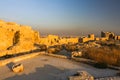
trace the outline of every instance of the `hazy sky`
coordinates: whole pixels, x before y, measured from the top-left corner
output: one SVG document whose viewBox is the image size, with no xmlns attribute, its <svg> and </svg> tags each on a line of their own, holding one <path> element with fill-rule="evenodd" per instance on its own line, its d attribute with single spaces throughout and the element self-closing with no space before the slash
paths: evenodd
<svg viewBox="0 0 120 80">
<path fill-rule="evenodd" d="M 20 24 L 30 25 L 31 26 L 35 29 L 39 30 L 41 34 L 52 34 L 71 35 L 75 35 L 79 36 L 80 35 L 84 35 L 90 33 L 100 33 L 101 29 L 103 31 L 112 31 L 119 34 L 120 28 L 120 0 L 0 0 L 0 19 L 2 19 L 6 21 L 11 21 L 16 22 Z"/>
</svg>

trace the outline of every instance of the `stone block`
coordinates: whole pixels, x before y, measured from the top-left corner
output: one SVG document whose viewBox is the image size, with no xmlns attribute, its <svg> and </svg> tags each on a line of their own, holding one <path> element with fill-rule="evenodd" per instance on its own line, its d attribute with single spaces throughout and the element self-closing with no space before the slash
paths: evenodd
<svg viewBox="0 0 120 80">
<path fill-rule="evenodd" d="M 17 72 L 15 73 L 21 72 L 25 69 L 24 68 L 22 64 L 14 64 L 12 67 L 13 72 Z"/>
<path fill-rule="evenodd" d="M 87 72 L 85 71 L 78 71 L 77 73 L 72 76 L 69 77 L 69 80 L 94 80 L 94 77 Z"/>
</svg>

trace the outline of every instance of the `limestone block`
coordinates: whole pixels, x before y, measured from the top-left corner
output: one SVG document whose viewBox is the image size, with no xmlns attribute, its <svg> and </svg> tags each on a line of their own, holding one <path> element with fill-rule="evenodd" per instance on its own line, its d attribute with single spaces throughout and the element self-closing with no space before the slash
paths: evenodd
<svg viewBox="0 0 120 80">
<path fill-rule="evenodd" d="M 24 68 L 22 64 L 14 64 L 12 67 L 13 72 L 17 72 L 15 73 L 21 72 L 25 69 Z"/>
<path fill-rule="evenodd" d="M 94 77 L 87 72 L 85 71 L 78 71 L 74 76 L 70 76 L 69 79 L 70 80 L 94 80 Z"/>
</svg>

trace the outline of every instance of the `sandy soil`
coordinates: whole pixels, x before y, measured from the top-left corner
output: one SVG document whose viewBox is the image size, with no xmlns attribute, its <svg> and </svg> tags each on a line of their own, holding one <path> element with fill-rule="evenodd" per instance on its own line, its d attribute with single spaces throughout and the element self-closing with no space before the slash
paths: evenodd
<svg viewBox="0 0 120 80">
<path fill-rule="evenodd" d="M 84 70 L 88 72 L 92 75 L 96 77 L 115 76 L 114 75 L 118 72 L 117 70 L 105 69 L 98 69 L 93 67 L 86 64 L 80 63 L 81 62 L 76 62 L 66 59 L 61 59 L 53 57 L 47 56 L 38 56 L 31 59 L 29 59 L 22 61 L 16 63 L 22 63 L 24 66 L 24 71 L 20 73 L 15 73 L 11 71 L 11 65 L 12 63 L 9 64 L 5 66 L 1 66 L 0 69 L 0 80 L 67 80 L 68 76 L 73 75 L 76 71 L 80 70 Z"/>
</svg>

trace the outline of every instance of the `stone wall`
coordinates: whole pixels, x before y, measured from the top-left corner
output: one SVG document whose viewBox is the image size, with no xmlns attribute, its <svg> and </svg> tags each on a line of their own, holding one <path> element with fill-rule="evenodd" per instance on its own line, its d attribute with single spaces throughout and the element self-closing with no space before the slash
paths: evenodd
<svg viewBox="0 0 120 80">
<path fill-rule="evenodd" d="M 20 25 L 16 23 L 12 22 L 7 22 L 0 20 L 0 53 L 1 51 L 0 56 L 2 56 L 12 54 L 23 52 L 28 51 L 34 49 L 35 49 L 34 44 L 35 43 L 39 41 L 39 33 L 31 29 L 31 27 L 29 26 Z"/>
<path fill-rule="evenodd" d="M 101 35 L 101 37 L 104 37 L 110 39 L 114 39 L 115 35 L 113 32 L 103 32 L 102 30 Z"/>
<path fill-rule="evenodd" d="M 48 35 L 47 37 L 41 38 L 40 39 L 39 45 L 40 44 L 44 44 L 48 46 L 51 46 L 58 45 L 71 43 L 74 44 L 79 42 L 79 38 L 78 37 L 72 38 L 74 37 L 66 38 L 65 37 L 63 38 L 56 35 Z"/>
<path fill-rule="evenodd" d="M 78 40 L 82 43 L 95 40 L 95 38 L 94 34 L 89 34 L 88 37 L 82 37 Z"/>
<path fill-rule="evenodd" d="M 48 35 L 47 37 L 43 38 L 41 38 L 39 44 L 44 44 L 48 46 L 51 46 L 59 44 L 58 43 L 59 37 L 55 35 Z"/>
<path fill-rule="evenodd" d="M 3 66 L 7 64 L 12 62 L 17 63 L 15 62 L 21 61 L 27 59 L 32 58 L 39 55 L 45 54 L 45 52 L 38 52 L 40 53 L 28 54 L 20 56 L 7 59 L 3 60 L 0 60 L 0 66 Z"/>
</svg>

